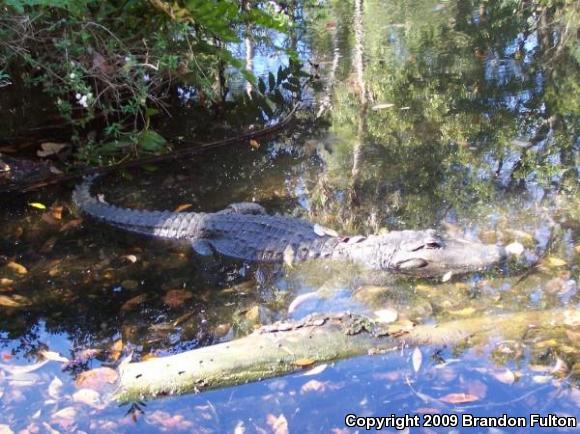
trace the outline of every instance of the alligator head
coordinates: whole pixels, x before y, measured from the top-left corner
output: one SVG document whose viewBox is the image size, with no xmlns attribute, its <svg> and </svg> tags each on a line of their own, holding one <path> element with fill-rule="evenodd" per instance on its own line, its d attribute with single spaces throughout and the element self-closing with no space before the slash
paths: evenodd
<svg viewBox="0 0 580 434">
<path fill-rule="evenodd" d="M 392 232 L 382 235 L 348 240 L 339 247 L 340 256 L 349 258 L 370 268 L 420 277 L 428 277 L 441 276 L 449 272 L 456 274 L 482 270 L 500 262 L 506 258 L 506 252 L 503 247 L 447 236 L 440 235 L 433 229 L 423 231 L 406 231 Z"/>
</svg>

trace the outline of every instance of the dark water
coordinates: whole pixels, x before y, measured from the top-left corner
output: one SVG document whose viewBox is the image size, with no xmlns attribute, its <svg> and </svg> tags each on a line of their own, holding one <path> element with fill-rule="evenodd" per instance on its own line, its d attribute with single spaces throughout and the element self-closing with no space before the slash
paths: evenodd
<svg viewBox="0 0 580 434">
<path fill-rule="evenodd" d="M 159 399 L 135 406 L 105 404 L 106 395 L 81 393 L 74 380 L 81 371 L 102 366 L 115 367 L 128 353 L 136 360 L 171 354 L 244 336 L 258 325 L 319 311 L 396 312 L 400 321 L 443 324 L 447 321 L 533 310 L 563 309 L 578 312 L 580 202 L 578 192 L 578 58 L 575 38 L 565 31 L 571 10 L 530 11 L 517 3 L 371 1 L 362 4 L 343 2 L 327 3 L 305 12 L 310 21 L 297 46 L 315 77 L 304 90 L 307 102 L 298 125 L 275 139 L 261 141 L 259 149 L 234 147 L 164 166 L 107 177 L 97 187 L 111 202 L 139 208 L 171 209 L 190 204 L 189 210 L 216 211 L 235 201 L 257 201 L 270 211 L 305 217 L 341 232 L 364 233 L 432 227 L 492 243 L 521 243 L 526 249 L 519 259 L 488 273 L 452 277 L 451 281 L 391 279 L 378 285 L 330 265 L 310 264 L 280 274 L 230 263 L 211 273 L 182 246 L 168 245 L 117 232 L 78 217 L 70 207 L 70 186 L 9 200 L 1 209 L 0 248 L 3 263 L 20 263 L 0 269 L 0 431 L 29 432 L 153 432 L 240 433 L 362 432 L 363 428 L 346 428 L 344 416 L 439 415 L 520 416 L 556 414 L 577 417 L 580 400 L 578 387 L 580 340 L 577 316 L 562 324 L 540 324 L 521 337 L 505 339 L 500 328 L 492 339 L 445 346 L 410 347 L 401 344 L 390 354 L 359 357 L 331 364 L 319 373 L 305 373 L 194 395 Z M 53 360 L 36 368 L 40 351 L 49 350 L 73 359 L 89 348 L 95 357 L 67 366 Z M 476 428 L 468 432 L 560 432 L 553 428 Z M 254 61 L 259 73 L 279 64 L 262 52 Z M 464 427 L 412 428 L 402 432 L 465 432 Z M 317 291 L 315 295 L 287 312 L 296 296 Z M 46 205 L 46 211 L 33 207 L 34 202 Z"/>
</svg>

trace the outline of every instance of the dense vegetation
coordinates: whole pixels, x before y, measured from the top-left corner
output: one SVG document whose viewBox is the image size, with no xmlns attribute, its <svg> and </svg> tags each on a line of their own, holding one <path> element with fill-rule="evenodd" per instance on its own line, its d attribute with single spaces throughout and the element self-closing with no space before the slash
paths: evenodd
<svg viewBox="0 0 580 434">
<path fill-rule="evenodd" d="M 6 84 L 13 82 L 35 87 L 52 98 L 60 115 L 74 126 L 73 140 L 77 146 L 77 159 L 97 163 L 108 156 L 162 150 L 167 141 L 152 128 L 151 117 L 175 107 L 180 89 L 204 109 L 224 104 L 228 95 L 230 77 L 244 77 L 252 86 L 248 96 L 261 105 L 262 110 L 271 111 L 272 101 L 283 97 L 274 88 L 284 82 L 287 88 L 294 89 L 297 83 L 287 83 L 290 71 L 280 70 L 267 90 L 264 81 L 258 82 L 248 67 L 233 54 L 251 29 L 253 33 L 251 44 L 267 42 L 272 35 L 284 34 L 290 28 L 289 19 L 293 9 L 288 6 L 282 8 L 272 2 L 241 0 L 190 0 L 184 1 L 144 0 L 102 1 L 98 0 L 9 0 L 0 3 L 0 81 Z M 89 131 L 85 127 L 96 120 L 100 127 Z"/>
</svg>

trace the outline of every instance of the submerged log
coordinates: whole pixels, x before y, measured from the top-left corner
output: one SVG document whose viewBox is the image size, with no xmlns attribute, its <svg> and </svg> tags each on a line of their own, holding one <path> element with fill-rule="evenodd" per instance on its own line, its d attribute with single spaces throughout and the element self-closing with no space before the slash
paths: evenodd
<svg viewBox="0 0 580 434">
<path fill-rule="evenodd" d="M 492 337 L 500 336 L 505 339 L 522 338 L 530 327 L 553 327 L 564 324 L 580 324 L 580 311 L 569 310 L 532 311 L 452 321 L 438 325 L 421 325 L 403 332 L 394 325 L 385 325 L 363 316 L 346 313 L 331 315 L 313 315 L 301 321 L 283 322 L 264 327 L 241 339 L 189 351 L 179 354 L 136 363 L 129 363 L 119 368 L 120 380 L 114 399 L 120 402 L 134 401 L 162 396 L 196 392 L 255 381 L 294 372 L 314 363 L 327 362 L 359 355 L 381 353 L 399 348 L 403 345 L 454 345 L 473 338 L 476 342 L 485 341 Z"/>
</svg>

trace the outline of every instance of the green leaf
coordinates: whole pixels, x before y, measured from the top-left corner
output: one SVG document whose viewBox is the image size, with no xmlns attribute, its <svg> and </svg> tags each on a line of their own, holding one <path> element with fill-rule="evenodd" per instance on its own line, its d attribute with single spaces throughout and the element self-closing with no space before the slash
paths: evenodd
<svg viewBox="0 0 580 434">
<path fill-rule="evenodd" d="M 263 79 L 261 77 L 258 81 L 258 88 L 260 92 L 260 93 L 265 94 L 266 90 L 266 85 Z"/>
<path fill-rule="evenodd" d="M 159 151 L 163 148 L 166 143 L 166 139 L 156 132 L 152 130 L 145 130 L 140 133 L 137 139 L 137 144 L 144 150 L 148 152 L 155 152 Z"/>
<path fill-rule="evenodd" d="M 276 79 L 273 73 L 271 71 L 269 74 L 269 88 L 270 92 L 272 92 L 276 86 Z"/>
</svg>

